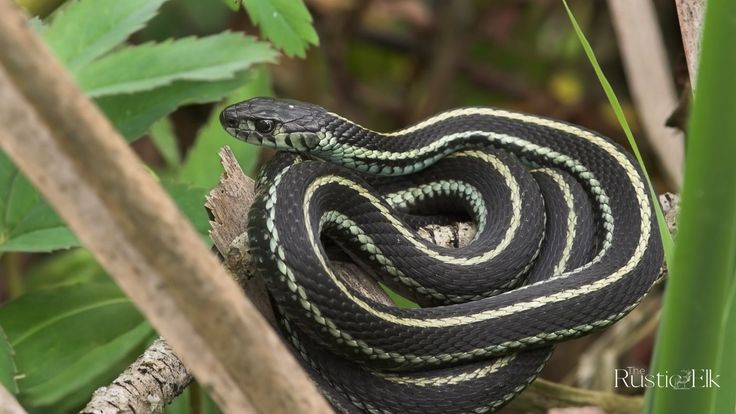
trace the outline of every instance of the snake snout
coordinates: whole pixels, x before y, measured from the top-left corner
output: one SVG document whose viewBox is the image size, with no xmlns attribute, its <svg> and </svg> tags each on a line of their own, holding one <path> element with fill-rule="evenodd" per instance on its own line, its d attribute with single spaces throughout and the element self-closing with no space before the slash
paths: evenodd
<svg viewBox="0 0 736 414">
<path fill-rule="evenodd" d="M 223 127 L 230 132 L 237 129 L 239 125 L 239 120 L 236 111 L 234 107 L 227 107 L 221 112 L 220 117 L 220 121 Z"/>
</svg>

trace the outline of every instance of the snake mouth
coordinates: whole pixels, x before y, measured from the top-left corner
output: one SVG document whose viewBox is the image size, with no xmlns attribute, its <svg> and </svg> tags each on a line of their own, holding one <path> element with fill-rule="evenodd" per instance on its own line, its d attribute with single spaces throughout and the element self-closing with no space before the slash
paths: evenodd
<svg viewBox="0 0 736 414">
<path fill-rule="evenodd" d="M 271 148 L 277 148 L 277 143 L 274 137 L 270 135 L 265 135 L 261 134 L 256 131 L 245 129 L 228 129 L 229 133 L 238 139 L 247 143 L 266 147 Z"/>
<path fill-rule="evenodd" d="M 238 138 L 236 139 L 241 139 L 241 137 L 239 135 L 241 131 L 237 128 L 229 127 L 225 127 L 226 132 L 232 136 Z"/>
<path fill-rule="evenodd" d="M 239 140 L 251 144 L 271 147 L 275 147 L 275 142 L 272 136 L 268 134 L 264 134 L 254 129 L 253 122 L 249 121 L 239 121 L 233 117 L 232 113 L 225 111 L 223 111 L 221 115 L 221 122 L 227 133 Z"/>
</svg>

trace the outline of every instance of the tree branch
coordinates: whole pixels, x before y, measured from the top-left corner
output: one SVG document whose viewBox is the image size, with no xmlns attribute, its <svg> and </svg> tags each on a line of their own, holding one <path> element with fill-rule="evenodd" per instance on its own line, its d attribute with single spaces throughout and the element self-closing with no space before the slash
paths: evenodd
<svg viewBox="0 0 736 414">
<path fill-rule="evenodd" d="M 697 68 L 700 52 L 700 41 L 702 30 L 705 5 L 705 0 L 675 0 L 686 59 L 687 62 L 691 85 L 695 85 L 697 76 Z"/>
<path fill-rule="evenodd" d="M 331 409 L 281 341 L 202 242 L 198 234 L 95 105 L 80 91 L 61 65 L 28 26 L 27 19 L 10 0 L 0 0 L 0 126 L 0 145 L 47 199 L 154 326 L 167 340 L 225 413 L 290 413 L 299 412 L 332 413 Z"/>
<path fill-rule="evenodd" d="M 671 71 L 654 6 L 651 0 L 609 0 L 608 2 L 628 83 L 645 131 L 647 139 L 653 150 L 667 182 L 677 192 L 682 184 L 684 151 L 684 138 L 681 132 L 665 126 L 667 119 L 677 106 L 677 96 Z"/>
<path fill-rule="evenodd" d="M 181 361 L 166 342 L 162 339 L 158 339 L 130 366 L 116 379 L 109 386 L 100 388 L 96 390 L 91 400 L 79 414 L 114 414 L 122 411 L 136 413 L 159 413 L 163 411 L 163 407 L 181 393 L 191 380 L 191 375 Z"/>
<path fill-rule="evenodd" d="M 0 414 L 26 414 L 26 412 L 19 403 L 4 386 L 0 384 Z"/>
</svg>

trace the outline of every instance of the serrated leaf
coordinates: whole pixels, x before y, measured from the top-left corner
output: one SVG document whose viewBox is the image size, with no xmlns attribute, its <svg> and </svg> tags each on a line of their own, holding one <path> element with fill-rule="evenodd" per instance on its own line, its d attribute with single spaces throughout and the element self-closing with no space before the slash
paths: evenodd
<svg viewBox="0 0 736 414">
<path fill-rule="evenodd" d="M 144 321 L 128 298 L 112 282 L 86 284 L 38 290 L 27 294 L 11 302 L 0 310 L 0 323 L 5 329 L 10 342 L 16 351 L 15 360 L 21 376 L 18 382 L 21 400 L 29 406 L 50 403 L 50 399 L 56 401 L 79 388 L 82 377 L 99 373 L 116 362 L 121 352 L 119 339 L 139 327 Z M 76 375 L 80 379 L 71 381 Z"/>
<path fill-rule="evenodd" d="M 241 71 L 256 63 L 271 62 L 277 56 L 267 43 L 259 42 L 250 37 L 227 32 L 211 36 L 200 38 L 192 37 L 160 43 L 147 43 L 139 46 L 123 48 L 89 64 L 78 73 L 77 79 L 82 89 L 91 97 L 146 91 L 159 87 L 170 85 L 176 81 L 195 81 L 220 80 L 232 78 L 236 72 Z"/>
<path fill-rule="evenodd" d="M 4 386 L 11 394 L 18 394 L 18 388 L 16 380 L 17 370 L 14 360 L 14 351 L 1 325 L 0 328 L 0 386 Z"/>
<path fill-rule="evenodd" d="M 221 99 L 243 84 L 247 78 L 247 72 L 240 72 L 232 79 L 211 82 L 197 81 L 180 81 L 168 86 L 145 92 L 130 94 L 106 96 L 96 99 L 97 103 L 117 129 L 130 141 L 138 138 L 146 132 L 154 122 L 170 113 L 177 107 L 184 104 L 212 102 Z"/>
<path fill-rule="evenodd" d="M 6 251 L 25 252 L 48 252 L 56 250 L 79 246 L 80 242 L 70 229 L 62 224 L 55 227 L 28 231 L 22 234 L 19 234 L 6 241 L 4 245 L 0 246 L 0 250 Z M 51 208 L 44 202 L 42 206 L 37 211 L 43 211 L 37 215 L 39 216 L 48 214 L 46 210 L 51 211 Z M 27 231 L 24 229 L 17 229 L 18 232 Z M 43 225 L 43 223 L 39 222 L 35 225 Z"/>
<path fill-rule="evenodd" d="M 177 0 L 164 5 L 158 15 L 142 30 L 136 34 L 136 40 L 140 40 L 140 43 L 151 40 L 160 41 L 170 38 L 182 38 L 193 34 L 204 35 L 222 32 L 224 28 L 229 26 L 229 22 L 232 16 L 230 9 L 220 1 L 184 0 Z"/>
<path fill-rule="evenodd" d="M 266 69 L 261 68 L 252 72 L 249 81 L 233 93 L 226 102 L 214 108 L 207 122 L 198 135 L 193 146 L 187 155 L 185 162 L 179 174 L 179 179 L 190 184 L 206 188 L 210 188 L 217 184 L 222 168 L 217 154 L 223 146 L 230 145 L 244 172 L 250 173 L 255 166 L 260 148 L 256 146 L 237 141 L 222 128 L 219 121 L 219 113 L 227 105 L 256 96 L 266 96 L 271 94 L 270 83 Z"/>
<path fill-rule="evenodd" d="M 319 41 L 317 34 L 312 24 L 312 17 L 302 0 L 242 0 L 243 5 L 254 24 L 260 26 L 263 33 L 276 47 L 284 51 L 285 55 L 303 57 L 309 44 L 318 45 Z"/>
<path fill-rule="evenodd" d="M 39 252 L 50 251 L 58 249 L 79 246 L 79 241 L 64 224 L 59 217 L 18 170 L 5 154 L 0 152 L 0 251 L 16 251 Z"/>
<path fill-rule="evenodd" d="M 62 9 L 56 13 L 55 17 L 44 34 L 44 39 L 60 60 L 73 72 L 78 70 L 90 62 L 111 50 L 122 42 L 131 34 L 140 29 L 154 16 L 161 5 L 166 0 L 82 0 L 70 2 Z"/>
</svg>

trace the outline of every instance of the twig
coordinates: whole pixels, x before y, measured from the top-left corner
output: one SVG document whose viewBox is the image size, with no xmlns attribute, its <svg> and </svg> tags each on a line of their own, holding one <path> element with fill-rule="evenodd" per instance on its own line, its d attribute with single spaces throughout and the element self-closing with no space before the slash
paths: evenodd
<svg viewBox="0 0 736 414">
<path fill-rule="evenodd" d="M 705 5 L 705 0 L 675 0 L 683 43 L 689 74 L 691 85 L 695 85 L 697 76 L 697 67 L 699 59 L 700 49 L 700 39 L 702 31 Z"/>
<path fill-rule="evenodd" d="M 61 65 L 28 26 L 26 18 L 10 0 L 0 0 L 0 125 L 0 145 L 47 199 L 154 326 L 167 340 L 225 413 L 259 412 L 270 413 L 314 412 L 327 413 L 333 412 L 276 334 L 246 299 L 224 269 L 210 253 L 194 229 L 95 105 L 80 91 Z"/>
<path fill-rule="evenodd" d="M 655 10 L 651 0 L 609 0 L 608 2 L 631 92 L 642 121 L 648 140 L 662 168 L 663 174 L 670 187 L 677 191 L 681 188 L 683 175 L 684 143 L 682 132 L 665 126 L 666 121 L 677 105 L 677 97 L 672 76 Z"/>
<path fill-rule="evenodd" d="M 641 413 L 643 401 L 642 397 L 630 397 L 609 393 L 586 390 L 558 384 L 543 380 L 537 379 L 523 392 L 516 399 L 512 400 L 508 407 L 509 411 L 528 413 L 547 413 L 551 409 L 561 407 L 586 407 L 591 406 L 601 408 L 606 414 L 636 414 Z"/>
<path fill-rule="evenodd" d="M 91 400 L 80 414 L 112 414 L 121 412 L 121 407 L 125 407 L 126 412 L 141 413 L 159 413 L 163 411 L 163 407 L 182 391 L 191 382 L 191 375 L 181 361 L 163 339 L 158 339 L 130 366 L 109 386 L 100 388 L 96 391 Z"/>
<path fill-rule="evenodd" d="M 0 414 L 26 414 L 26 412 L 17 401 L 3 385 L 0 385 Z"/>
<path fill-rule="evenodd" d="M 661 295 L 650 295 L 628 315 L 607 330 L 580 355 L 577 369 L 575 373 L 576 379 L 576 385 L 604 391 L 612 392 L 615 386 L 614 379 L 611 375 L 619 361 L 619 357 L 646 336 L 654 331 L 658 323 L 661 309 Z"/>
</svg>

